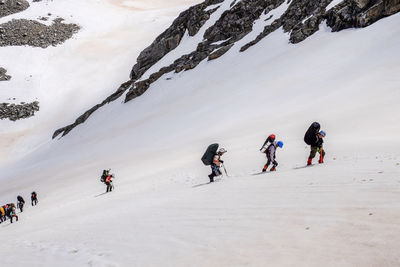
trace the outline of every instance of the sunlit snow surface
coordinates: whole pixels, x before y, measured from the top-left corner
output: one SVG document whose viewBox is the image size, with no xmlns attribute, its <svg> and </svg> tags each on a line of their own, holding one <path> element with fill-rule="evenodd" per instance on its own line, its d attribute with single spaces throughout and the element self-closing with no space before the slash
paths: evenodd
<svg viewBox="0 0 400 267">
<path fill-rule="evenodd" d="M 41 83 L 19 96 L 41 97 L 42 109 L 36 118 L 15 123 L 1 121 L 1 152 L 0 203 L 14 202 L 19 193 L 27 198 L 32 190 L 38 192 L 39 206 L 27 207 L 17 224 L 0 224 L 0 256 L 4 265 L 23 266 L 369 266 L 400 266 L 398 247 L 400 240 L 400 129 L 399 100 L 400 42 L 399 15 L 384 19 L 367 28 L 333 33 L 323 24 L 320 31 L 305 41 L 295 45 L 289 44 L 287 35 L 280 29 L 243 53 L 239 53 L 240 45 L 235 45 L 225 56 L 210 62 L 204 61 L 194 70 L 177 74 L 166 74 L 142 96 L 125 104 L 118 100 L 99 110 L 85 123 L 60 140 L 50 140 L 53 130 L 71 122 L 85 110 L 100 101 L 126 79 L 138 53 L 171 23 L 175 16 L 190 3 L 178 2 L 172 9 L 157 9 L 156 3 L 145 11 L 131 10 L 132 4 L 113 6 L 105 1 L 74 1 L 40 2 L 66 12 L 69 3 L 75 2 L 74 17 L 67 20 L 85 26 L 75 37 L 61 46 L 47 50 L 23 48 L 0 48 L 1 63 L 13 77 L 6 90 L 17 89 L 27 75 L 18 63 L 18 55 L 33 55 L 25 67 L 34 69 L 43 79 L 33 76 L 30 84 Z M 303 169 L 309 152 L 302 140 L 305 130 L 314 121 L 319 121 L 327 134 L 325 146 L 327 153 L 325 164 Z M 224 177 L 215 184 L 207 184 L 209 169 L 201 164 L 200 157 L 209 143 L 218 142 L 229 151 L 224 157 L 229 177 Z M 265 163 L 265 155 L 258 150 L 270 132 L 286 144 L 277 152 L 278 172 L 254 176 Z M 103 168 L 111 168 L 116 175 L 114 192 L 107 195 L 99 177 Z M 110 17 L 110 21 L 98 18 L 99 14 Z M 35 64 L 47 62 L 43 69 Z"/>
</svg>

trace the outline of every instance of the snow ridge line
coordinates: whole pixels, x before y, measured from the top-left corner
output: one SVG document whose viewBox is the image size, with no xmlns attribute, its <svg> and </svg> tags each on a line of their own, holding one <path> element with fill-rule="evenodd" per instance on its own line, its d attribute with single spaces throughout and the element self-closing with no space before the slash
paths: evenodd
<svg viewBox="0 0 400 267">
<path fill-rule="evenodd" d="M 208 0 L 181 13 L 171 26 L 140 54 L 131 72 L 131 80 L 125 83 L 129 88 L 122 86 L 113 95 L 121 96 L 128 88 L 125 98 L 125 103 L 140 96 L 148 90 L 151 85 L 165 74 L 171 72 L 178 73 L 196 68 L 204 59 L 213 60 L 222 56 L 232 48 L 235 43 L 253 31 L 253 25 L 261 16 L 281 6 L 285 0 L 253 1 L 244 0 L 230 5 L 221 15 L 214 25 L 208 28 L 204 34 L 204 39 L 198 43 L 196 50 L 177 59 L 171 64 L 160 69 L 152 74 L 146 80 L 139 80 L 147 71 L 161 60 L 170 52 L 179 46 L 186 32 L 191 36 L 196 35 L 204 24 L 210 19 L 210 15 L 227 2 L 213 9 L 207 7 L 223 2 L 223 0 Z M 288 6 L 283 15 L 276 19 L 272 23 L 265 26 L 263 31 L 253 40 L 240 48 L 240 52 L 245 51 L 266 37 L 271 33 L 281 28 L 290 35 L 289 41 L 294 44 L 301 42 L 318 31 L 321 23 L 325 20 L 333 32 L 353 27 L 357 28 L 369 26 L 381 18 L 400 12 L 400 4 L 394 0 L 390 0 L 389 6 L 378 0 L 365 1 L 361 3 L 355 0 L 343 1 L 338 5 L 326 11 L 332 0 L 313 1 L 305 0 L 296 0 L 290 1 L 286 0 Z M 83 123 L 95 110 L 107 103 L 116 99 L 115 97 L 110 97 L 91 109 L 77 119 L 75 123 L 57 130 L 53 135 L 53 139 L 60 134 L 64 136 L 79 124 Z"/>
</svg>

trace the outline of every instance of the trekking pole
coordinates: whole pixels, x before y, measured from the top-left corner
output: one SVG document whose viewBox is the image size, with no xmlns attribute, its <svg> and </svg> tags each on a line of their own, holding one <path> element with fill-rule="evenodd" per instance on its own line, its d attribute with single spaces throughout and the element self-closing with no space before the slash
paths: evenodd
<svg viewBox="0 0 400 267">
<path fill-rule="evenodd" d="M 222 164 L 222 166 L 227 177 L 229 177 L 228 173 L 227 172 L 224 164 Z"/>
</svg>

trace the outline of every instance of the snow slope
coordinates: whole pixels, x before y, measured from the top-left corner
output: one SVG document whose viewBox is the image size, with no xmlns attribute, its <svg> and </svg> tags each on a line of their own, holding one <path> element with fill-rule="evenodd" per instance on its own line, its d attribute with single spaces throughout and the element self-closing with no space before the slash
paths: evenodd
<svg viewBox="0 0 400 267">
<path fill-rule="evenodd" d="M 74 120 L 86 110 L 101 101 L 116 90 L 120 84 L 129 79 L 129 71 L 141 51 L 161 32 L 168 27 L 176 16 L 191 5 L 202 1 L 196 0 L 180 0 L 168 1 L 168 5 L 160 4 L 161 1 L 146 1 L 128 0 L 124 1 L 106 0 L 89 0 L 85 1 L 73 0 L 64 0 L 50 1 L 46 0 L 38 2 L 29 1 L 31 5 L 26 11 L 9 16 L 0 19 L 0 24 L 17 18 L 36 19 L 41 16 L 46 17 L 50 14 L 48 22 L 39 22 L 50 24 L 53 19 L 60 17 L 64 18 L 66 23 L 76 23 L 82 28 L 74 37 L 62 45 L 45 49 L 26 47 L 2 47 L 0 51 L 1 65 L 6 68 L 12 77 L 11 81 L 0 83 L 0 102 L 26 102 L 39 100 L 41 111 L 32 119 L 15 122 L 4 120 L 0 121 L 0 165 L 9 160 L 22 157 L 48 142 L 54 130 L 62 126 L 66 122 Z M 8 98 L 17 98 L 14 101 Z"/>
<path fill-rule="evenodd" d="M 316 34 L 298 45 L 289 44 L 287 35 L 278 30 L 244 53 L 239 53 L 236 46 L 218 60 L 201 63 L 195 70 L 177 74 L 167 74 L 155 83 L 144 95 L 125 104 L 116 101 L 95 113 L 88 121 L 60 140 L 47 141 L 38 149 L 21 158 L 4 163 L 1 169 L 0 203 L 11 202 L 18 193 L 27 196 L 33 189 L 39 193 L 38 207 L 27 207 L 17 224 L 0 224 L 1 237 L 0 254 L 3 263 L 18 266 L 318 266 L 399 266 L 400 258 L 397 247 L 400 240 L 400 154 L 399 99 L 400 43 L 399 14 L 380 21 L 367 28 L 333 33 L 325 26 Z M 312 121 L 319 121 L 326 132 L 326 164 L 303 169 L 309 151 L 302 141 L 305 130 Z M 201 164 L 200 158 L 206 146 L 217 141 L 229 151 L 224 158 L 230 177 L 225 177 L 215 184 L 206 184 L 209 169 Z M 277 153 L 278 172 L 254 176 L 265 164 L 265 156 L 258 151 L 265 138 L 273 132 L 286 143 Z M 116 175 L 115 192 L 103 195 L 105 188 L 99 181 L 100 170 L 110 167 Z M 59 105 L 59 113 L 66 107 Z M 31 139 L 29 145 L 37 145 Z"/>
</svg>

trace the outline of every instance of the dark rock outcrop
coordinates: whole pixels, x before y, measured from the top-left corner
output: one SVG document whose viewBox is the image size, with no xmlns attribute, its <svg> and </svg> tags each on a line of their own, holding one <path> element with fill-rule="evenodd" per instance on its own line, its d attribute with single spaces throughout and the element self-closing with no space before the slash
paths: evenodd
<svg viewBox="0 0 400 267">
<path fill-rule="evenodd" d="M 29 9 L 29 3 L 25 0 L 0 0 L 0 18 L 16 13 L 26 10 L 28 7 Z"/>
<path fill-rule="evenodd" d="M 159 36 L 156 39 L 151 45 L 142 51 L 137 59 L 137 62 L 131 72 L 131 79 L 138 79 L 152 66 L 156 63 L 168 53 L 177 47 L 185 33 L 187 31 L 190 36 L 194 36 L 210 17 L 210 15 L 217 9 L 205 10 L 209 6 L 223 2 L 223 0 L 208 0 L 198 5 L 194 6 L 183 12 L 175 20 L 170 27 Z"/>
<path fill-rule="evenodd" d="M 62 43 L 73 36 L 80 28 L 75 24 L 68 24 L 62 23 L 63 19 L 58 18 L 54 20 L 52 25 L 48 26 L 37 21 L 21 19 L 11 21 L 6 23 L 0 24 L 0 47 L 9 46 L 22 46 L 26 45 L 36 47 L 46 48 L 51 45 L 55 46 Z"/>
<path fill-rule="evenodd" d="M 11 76 L 7 75 L 6 74 L 7 70 L 1 67 L 0 68 L 0 81 L 7 81 L 11 79 Z"/>
<path fill-rule="evenodd" d="M 226 53 L 233 45 L 237 41 L 241 39 L 248 34 L 252 30 L 252 26 L 255 20 L 259 18 L 263 11 L 267 8 L 273 8 L 278 6 L 285 0 L 272 0 L 268 1 L 260 0 L 243 0 L 231 6 L 231 8 L 223 13 L 213 26 L 206 30 L 203 42 L 199 43 L 196 50 L 189 54 L 181 56 L 170 65 L 161 69 L 157 72 L 151 75 L 148 79 L 136 83 L 129 91 L 126 95 L 125 103 L 143 94 L 150 86 L 154 82 L 160 78 L 164 74 L 173 71 L 177 72 L 186 71 L 195 68 L 200 62 L 207 58 L 210 60 L 214 59 Z M 220 41 L 225 41 L 219 44 L 214 44 Z"/>
<path fill-rule="evenodd" d="M 40 107 L 39 106 L 39 102 L 35 101 L 36 102 L 28 103 L 14 104 L 4 103 L 0 103 L 0 118 L 1 120 L 6 119 L 8 119 L 12 121 L 16 121 L 21 119 L 25 119 L 34 116 L 35 112 L 39 111 Z"/>
<path fill-rule="evenodd" d="M 327 25 L 332 28 L 332 31 L 338 31 L 349 28 L 359 28 L 366 27 L 377 21 L 382 18 L 392 15 L 400 11 L 400 0 L 346 0 L 331 10 L 326 13 L 325 17 L 327 21 Z"/>
<path fill-rule="evenodd" d="M 52 138 L 54 139 L 55 138 L 62 133 L 62 136 L 64 136 L 70 132 L 73 129 L 80 124 L 84 123 L 90 115 L 101 107 L 119 98 L 126 90 L 132 83 L 132 81 L 128 81 L 120 86 L 116 92 L 115 92 L 101 103 L 96 105 L 87 111 L 77 119 L 74 123 L 67 126 L 59 129 L 54 133 Z"/>
<path fill-rule="evenodd" d="M 84 123 L 91 114 L 104 105 L 118 98 L 127 90 L 150 68 L 168 53 L 177 47 L 182 39 L 186 31 L 191 36 L 195 35 L 210 17 L 210 15 L 218 9 L 217 7 L 207 10 L 207 7 L 223 2 L 223 0 L 207 0 L 200 4 L 196 5 L 181 13 L 171 26 L 159 36 L 156 39 L 150 46 L 143 50 L 137 59 L 137 62 L 131 72 L 131 79 L 120 86 L 118 90 L 101 103 L 94 106 L 79 117 L 74 123 L 55 131 L 53 135 L 53 139 L 60 135 L 64 136 L 67 134 L 78 125 Z M 167 67 L 160 70 L 161 71 L 150 76 L 150 80 L 142 82 L 138 82 L 137 89 L 135 90 L 135 94 L 140 95 L 145 92 L 150 84 L 155 80 L 162 76 L 162 72 L 170 68 Z M 131 97 L 134 95 L 131 92 Z"/>
<path fill-rule="evenodd" d="M 181 13 L 169 28 L 164 32 L 148 47 L 140 54 L 131 72 L 131 80 L 125 83 L 117 92 L 118 97 L 127 90 L 125 103 L 143 94 L 151 85 L 165 74 L 171 72 L 179 72 L 194 69 L 203 59 L 214 60 L 222 56 L 232 48 L 235 43 L 252 31 L 254 23 L 263 13 L 267 15 L 272 10 L 286 2 L 288 7 L 281 17 L 270 17 L 265 20 L 272 20 L 255 39 L 240 48 L 241 52 L 245 51 L 273 32 L 280 28 L 290 34 L 289 42 L 295 44 L 304 40 L 319 30 L 320 25 L 324 19 L 333 32 L 352 27 L 365 27 L 384 17 L 389 16 L 400 11 L 400 0 L 345 0 L 333 8 L 325 10 L 333 0 L 236 0 L 231 3 L 229 9 L 223 12 L 216 22 L 206 30 L 202 40 L 194 51 L 186 55 L 182 55 L 169 65 L 161 68 L 144 80 L 139 80 L 145 72 L 167 54 L 179 45 L 186 31 L 192 36 L 198 33 L 200 29 L 218 7 L 212 8 L 211 6 L 223 2 L 223 0 L 208 0 Z M 53 138 L 61 134 L 65 135 L 77 125 L 84 122 L 90 115 L 101 106 L 116 98 L 111 97 L 86 112 L 73 124 L 58 130 L 54 133 Z"/>
</svg>

